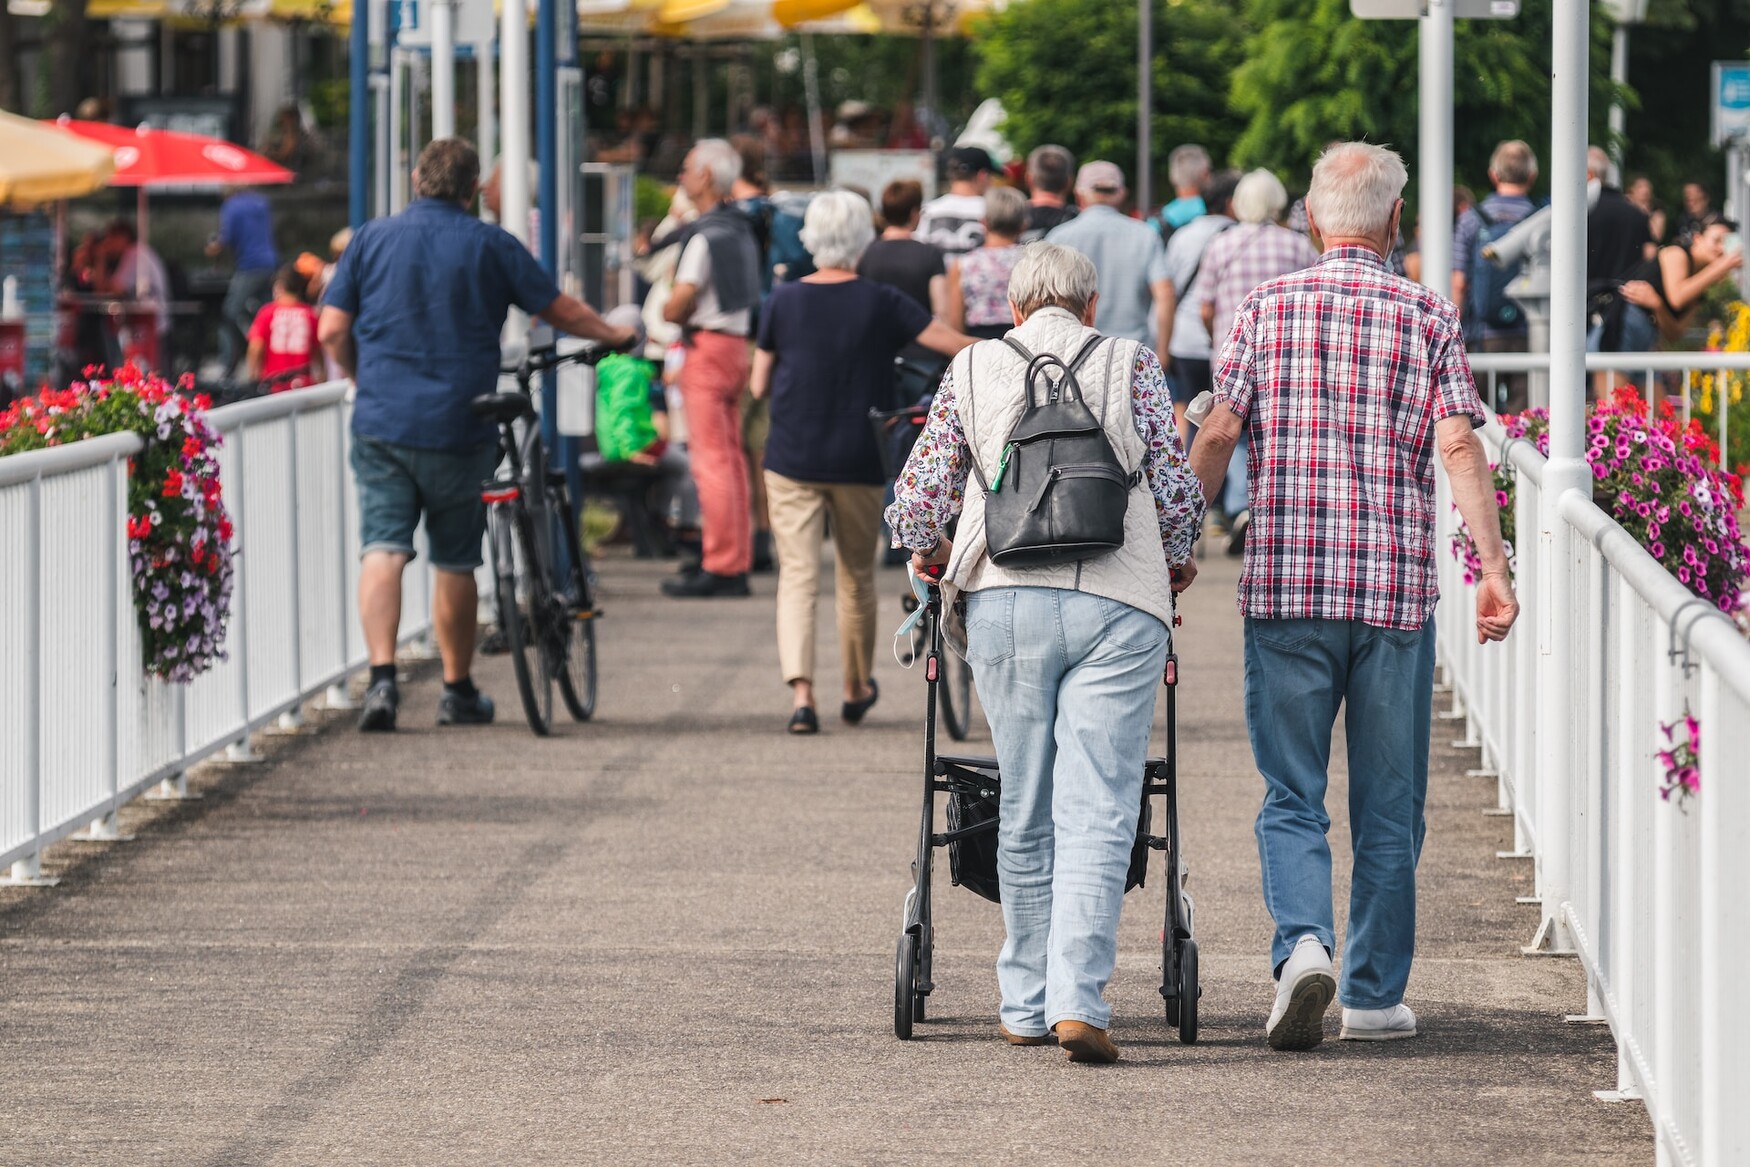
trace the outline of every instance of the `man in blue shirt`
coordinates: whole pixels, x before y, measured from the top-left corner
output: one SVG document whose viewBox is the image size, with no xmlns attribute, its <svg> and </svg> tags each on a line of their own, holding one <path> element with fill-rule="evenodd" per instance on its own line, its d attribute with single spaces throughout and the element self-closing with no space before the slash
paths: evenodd
<svg viewBox="0 0 1750 1167">
<path fill-rule="evenodd" d="M 358 725 L 364 730 L 393 730 L 398 710 L 394 657 L 399 625 L 402 572 L 415 553 L 412 536 L 423 514 L 435 578 L 433 618 L 445 675 L 438 724 L 490 723 L 494 706 L 471 682 L 478 595 L 473 572 L 480 564 L 486 518 L 479 488 L 495 471 L 499 457 L 496 427 L 473 416 L 469 402 L 495 389 L 500 359 L 499 337 L 512 304 L 571 334 L 621 347 L 633 343 L 635 331 L 608 324 L 591 307 L 561 292 L 519 240 L 467 213 L 479 187 L 480 159 L 470 143 L 453 138 L 433 141 L 420 153 L 414 177 L 416 199 L 399 215 L 366 223 L 352 236 L 325 295 L 318 332 L 331 363 L 355 381 L 351 460 L 358 492 L 362 547 L 359 602 L 371 666 L 371 682 Z"/>
<path fill-rule="evenodd" d="M 219 231 L 207 248 L 207 255 L 215 258 L 228 248 L 236 264 L 223 305 L 219 333 L 222 376 L 230 377 L 245 348 L 247 335 L 260 308 L 272 297 L 273 278 L 279 262 L 274 240 L 270 208 L 266 197 L 256 191 L 243 188 L 228 188 L 220 210 Z"/>
</svg>

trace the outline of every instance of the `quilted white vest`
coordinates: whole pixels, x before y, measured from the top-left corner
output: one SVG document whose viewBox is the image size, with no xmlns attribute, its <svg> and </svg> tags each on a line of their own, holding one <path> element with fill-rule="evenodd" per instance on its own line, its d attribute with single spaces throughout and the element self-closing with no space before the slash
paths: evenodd
<svg viewBox="0 0 1750 1167">
<path fill-rule="evenodd" d="M 985 499 L 977 474 L 970 476 L 947 576 L 953 587 L 967 592 L 1000 587 L 1046 587 L 1081 591 L 1109 598 L 1154 615 L 1172 628 L 1170 572 L 1162 545 L 1155 501 L 1145 475 L 1127 496 L 1124 546 L 1112 553 L 1076 562 L 1037 567 L 1005 568 L 989 560 L 985 532 Z M 962 351 L 952 363 L 956 406 L 965 436 L 984 482 L 991 481 L 1007 436 L 1025 408 L 1025 361 L 1002 341 L 982 341 Z M 1101 423 L 1127 473 L 1141 468 L 1146 450 L 1136 428 L 1132 403 L 1132 384 L 1139 343 L 1114 337 L 1101 343 L 1075 375 L 1087 405 Z M 1068 362 L 1088 338 L 1099 335 L 1062 308 L 1043 308 L 1010 334 L 1035 355 L 1053 353 Z"/>
</svg>

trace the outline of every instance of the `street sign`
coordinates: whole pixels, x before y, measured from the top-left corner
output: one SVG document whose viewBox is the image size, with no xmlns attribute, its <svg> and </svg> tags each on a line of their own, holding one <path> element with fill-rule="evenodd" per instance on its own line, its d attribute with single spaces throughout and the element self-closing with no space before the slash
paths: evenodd
<svg viewBox="0 0 1750 1167">
<path fill-rule="evenodd" d="M 1350 0 L 1351 14 L 1358 19 L 1385 20 L 1414 20 L 1427 16 L 1428 0 Z M 1474 19 L 1515 19 L 1520 13 L 1520 0 L 1448 0 L 1455 20 Z"/>
<path fill-rule="evenodd" d="M 396 37 L 397 44 L 403 47 L 429 47 L 431 43 L 431 10 L 437 3 L 450 3 L 454 9 L 454 43 L 458 46 L 490 44 L 496 39 L 497 29 L 493 0 L 391 0 L 398 8 L 400 21 Z"/>
<path fill-rule="evenodd" d="M 1715 61 L 1712 66 L 1712 95 L 1711 137 L 1712 145 L 1718 147 L 1750 135 L 1750 61 Z"/>
</svg>

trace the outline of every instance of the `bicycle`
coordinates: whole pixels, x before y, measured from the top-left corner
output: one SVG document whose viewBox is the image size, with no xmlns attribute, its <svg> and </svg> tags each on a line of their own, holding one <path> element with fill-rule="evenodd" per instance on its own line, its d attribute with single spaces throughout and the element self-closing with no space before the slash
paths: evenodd
<svg viewBox="0 0 1750 1167">
<path fill-rule="evenodd" d="M 580 542 L 578 516 L 562 470 L 551 469 L 535 418 L 530 386 L 534 375 L 574 363 L 593 365 L 616 350 L 596 345 L 560 354 L 552 344 L 531 349 L 521 363 L 501 370 L 516 377 L 517 391 L 482 395 L 471 402 L 473 413 L 498 425 L 503 459 L 498 476 L 482 485 L 481 497 L 487 508 L 489 551 L 495 587 L 499 627 L 504 634 L 525 715 L 535 735 L 546 736 L 552 731 L 554 682 L 568 712 L 577 723 L 591 719 L 597 702 L 598 674 L 595 625 L 599 618 L 593 574 Z M 561 535 L 568 570 L 559 572 L 552 542 L 556 525 Z"/>
</svg>

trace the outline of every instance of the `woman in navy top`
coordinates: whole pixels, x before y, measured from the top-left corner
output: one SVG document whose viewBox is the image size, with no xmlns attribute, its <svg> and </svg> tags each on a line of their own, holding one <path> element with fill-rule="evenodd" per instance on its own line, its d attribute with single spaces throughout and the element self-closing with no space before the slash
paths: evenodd
<svg viewBox="0 0 1750 1167">
<path fill-rule="evenodd" d="M 858 278 L 855 265 L 874 236 L 872 211 L 863 197 L 836 190 L 815 197 L 807 210 L 801 239 L 814 258 L 816 273 L 776 288 L 762 310 L 751 381 L 755 397 L 770 397 L 771 427 L 763 465 L 779 568 L 777 634 L 782 675 L 794 694 L 790 733 L 818 731 L 813 684 L 820 547 L 830 515 L 836 558 L 838 624 L 844 679 L 843 720 L 858 724 L 879 696 L 872 674 L 876 627 L 875 563 L 886 477 L 868 418 L 870 409 L 892 407 L 895 356 L 913 340 L 949 357 L 973 341 L 932 318 L 927 311 L 897 289 Z"/>
</svg>

